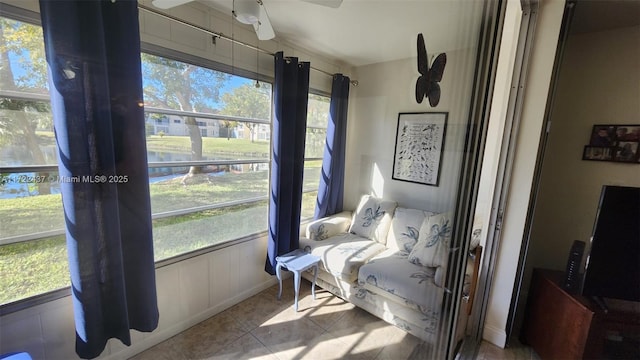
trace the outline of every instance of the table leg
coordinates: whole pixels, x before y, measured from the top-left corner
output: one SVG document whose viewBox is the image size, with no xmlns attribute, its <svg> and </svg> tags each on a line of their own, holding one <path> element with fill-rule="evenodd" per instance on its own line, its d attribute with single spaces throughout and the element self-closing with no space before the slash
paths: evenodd
<svg viewBox="0 0 640 360">
<path fill-rule="evenodd" d="M 312 285 L 312 295 L 314 300 L 316 299 L 315 290 L 315 286 L 317 278 L 318 270 L 318 264 L 315 264 L 314 269 L 314 275 Z"/>
<path fill-rule="evenodd" d="M 294 308 L 297 313 L 298 310 L 298 299 L 300 283 L 300 278 L 301 276 L 300 271 L 293 271 L 294 273 L 294 279 L 295 297 Z"/>
<path fill-rule="evenodd" d="M 282 292 L 282 276 L 281 271 L 282 265 L 281 263 L 277 263 L 276 268 L 276 276 L 279 282 L 279 290 L 277 298 L 279 300 L 281 300 Z"/>
</svg>

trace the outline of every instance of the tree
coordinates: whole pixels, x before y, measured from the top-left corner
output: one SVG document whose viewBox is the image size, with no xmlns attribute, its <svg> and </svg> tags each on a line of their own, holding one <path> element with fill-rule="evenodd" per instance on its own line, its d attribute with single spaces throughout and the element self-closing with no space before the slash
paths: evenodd
<svg viewBox="0 0 640 360">
<path fill-rule="evenodd" d="M 229 78 L 227 74 L 186 63 L 144 53 L 142 53 L 142 69 L 145 104 L 149 106 L 195 112 L 215 112 L 211 109 L 219 99 L 219 92 Z M 195 161 L 202 160 L 202 136 L 195 117 L 187 116 L 185 122 L 191 143 L 191 158 Z M 183 181 L 188 177 L 200 172 L 200 167 L 192 166 Z"/>
<path fill-rule="evenodd" d="M 308 108 L 307 115 L 307 122 L 308 126 L 313 126 L 327 128 L 329 110 L 330 100 L 328 97 L 314 94 L 309 94 Z"/>
<path fill-rule="evenodd" d="M 235 121 L 227 120 L 223 120 L 222 123 L 222 127 L 226 129 L 226 134 L 227 140 L 230 140 L 230 137 L 232 133 L 232 131 L 231 129 L 235 128 L 237 126 L 237 122 Z"/>
<path fill-rule="evenodd" d="M 234 89 L 233 91 L 223 94 L 221 98 L 223 105 L 221 113 L 227 115 L 257 119 L 270 120 L 271 100 L 271 90 L 270 86 L 263 84 L 257 88 L 252 84 L 248 83 Z M 259 124 L 255 123 L 244 122 L 243 124 L 249 129 L 251 141 L 254 142 L 254 132 Z"/>
<path fill-rule="evenodd" d="M 329 97 L 312 94 L 309 94 L 309 98 L 307 116 L 307 127 L 305 153 L 307 157 L 322 157 L 323 155 L 326 137 L 326 129 L 328 125 L 328 118 L 330 101 Z"/>
<path fill-rule="evenodd" d="M 41 95 L 48 95 L 47 74 L 42 31 L 40 27 L 26 23 L 5 18 L 0 18 L 0 88 L 4 90 Z M 41 148 L 42 142 L 36 133 L 38 127 L 51 127 L 52 123 L 50 104 L 44 101 L 19 99 L 7 97 L 1 97 L 0 102 L 0 146 L 12 145 L 26 148 L 32 164 L 45 165 L 46 161 Z M 38 194 L 50 194 L 49 184 L 41 182 L 38 186 Z M 18 71 L 14 72 L 12 65 L 12 58 L 14 63 L 18 65 Z M 48 177 L 48 173 L 38 173 L 44 178 Z"/>
</svg>

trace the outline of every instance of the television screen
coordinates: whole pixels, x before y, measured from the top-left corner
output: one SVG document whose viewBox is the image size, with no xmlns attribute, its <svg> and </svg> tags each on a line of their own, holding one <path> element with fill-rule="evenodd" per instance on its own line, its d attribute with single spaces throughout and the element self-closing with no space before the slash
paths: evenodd
<svg viewBox="0 0 640 360">
<path fill-rule="evenodd" d="M 594 296 L 604 298 L 610 298 L 634 301 L 640 301 L 640 188 L 615 186 L 604 186 L 602 192 L 598 211 L 591 241 L 591 249 L 587 261 L 584 278 L 582 294 L 586 296 Z"/>
</svg>

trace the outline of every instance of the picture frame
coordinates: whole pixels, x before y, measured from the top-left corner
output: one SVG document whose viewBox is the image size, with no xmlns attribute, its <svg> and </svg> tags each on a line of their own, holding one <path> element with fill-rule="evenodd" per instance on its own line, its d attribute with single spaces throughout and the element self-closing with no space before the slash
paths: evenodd
<svg viewBox="0 0 640 360">
<path fill-rule="evenodd" d="M 615 149 L 614 147 L 607 147 L 586 145 L 584 148 L 582 160 L 599 161 L 613 161 L 613 156 Z"/>
<path fill-rule="evenodd" d="M 397 180 L 433 186 L 439 186 L 440 168 L 443 156 L 448 116 L 448 112 L 421 112 L 419 113 L 399 113 L 398 117 L 392 179 Z"/>
<path fill-rule="evenodd" d="M 613 161 L 620 162 L 634 163 L 638 158 L 638 154 L 639 142 L 635 141 L 618 141 L 615 148 L 614 157 Z"/>
<path fill-rule="evenodd" d="M 589 142 L 589 146 L 596 147 L 610 147 L 614 145 L 615 133 L 615 126 L 609 125 L 594 125 L 592 131 Z"/>
<path fill-rule="evenodd" d="M 609 161 L 627 163 L 640 163 L 640 124 L 597 124 L 593 126 L 588 145 L 584 147 L 582 160 L 594 161 Z"/>
</svg>

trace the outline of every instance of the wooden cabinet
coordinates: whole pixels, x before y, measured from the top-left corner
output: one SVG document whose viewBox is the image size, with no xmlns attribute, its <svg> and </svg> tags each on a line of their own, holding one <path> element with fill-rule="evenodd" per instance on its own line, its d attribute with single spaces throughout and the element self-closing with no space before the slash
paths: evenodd
<svg viewBox="0 0 640 360">
<path fill-rule="evenodd" d="M 522 342 L 531 346 L 542 359 L 595 359 L 618 358 L 615 354 L 617 348 L 626 353 L 628 351 L 622 348 L 631 341 L 634 345 L 638 338 L 627 339 L 627 334 L 640 334 L 640 315 L 635 311 L 612 309 L 606 313 L 594 303 L 588 299 L 579 295 L 570 294 L 561 286 L 564 273 L 560 271 L 534 269 L 521 337 Z M 615 342 L 607 341 L 607 337 L 613 337 L 620 340 Z M 614 353 L 610 358 L 605 351 Z M 640 357 L 639 353 L 627 355 Z"/>
</svg>

